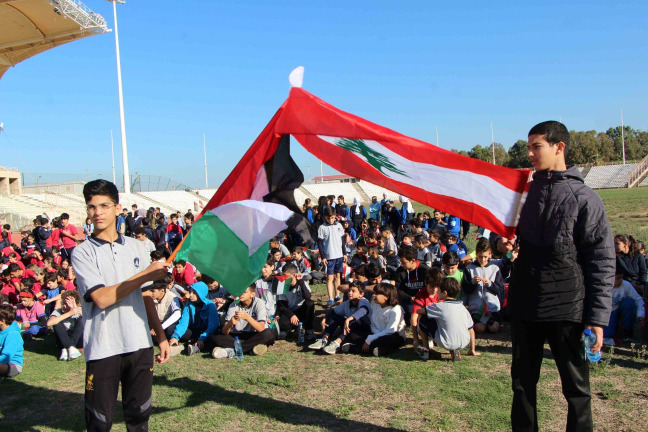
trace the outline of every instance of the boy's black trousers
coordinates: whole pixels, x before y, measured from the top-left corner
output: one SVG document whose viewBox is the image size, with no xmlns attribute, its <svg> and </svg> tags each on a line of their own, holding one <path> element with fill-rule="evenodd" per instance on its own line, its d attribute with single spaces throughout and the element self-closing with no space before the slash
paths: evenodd
<svg viewBox="0 0 648 432">
<path fill-rule="evenodd" d="M 122 402 L 126 427 L 129 432 L 148 430 L 148 420 L 151 413 L 153 372 L 153 348 L 149 347 L 133 352 L 86 362 L 85 418 L 88 431 L 110 431 L 112 424 L 120 381 L 122 385 Z"/>
<path fill-rule="evenodd" d="M 275 342 L 276 332 L 272 329 L 265 329 L 261 332 L 231 332 L 227 335 L 220 334 L 210 336 L 213 344 L 220 347 L 227 348 L 234 348 L 235 338 L 238 335 L 244 355 L 250 353 L 256 345 L 262 344 L 263 345 L 271 345 Z"/>
<path fill-rule="evenodd" d="M 536 389 L 539 378 L 544 351 L 544 342 L 548 342 L 561 378 L 563 394 L 568 404 L 567 431 L 593 431 L 589 374 L 589 367 L 584 355 L 584 346 L 581 339 L 584 328 L 584 324 L 571 322 L 530 322 L 517 319 L 512 322 L 513 361 L 511 369 L 513 396 L 511 418 L 513 431 L 538 431 L 537 412 L 537 398 Z"/>
<path fill-rule="evenodd" d="M 293 312 L 298 318 L 302 323 L 304 330 L 313 330 L 314 310 L 315 306 L 314 302 L 310 299 L 306 299 L 298 309 Z M 284 313 L 280 312 L 279 317 L 279 323 L 281 331 L 286 331 L 289 333 L 293 327 L 290 321 L 291 315 Z"/>
</svg>

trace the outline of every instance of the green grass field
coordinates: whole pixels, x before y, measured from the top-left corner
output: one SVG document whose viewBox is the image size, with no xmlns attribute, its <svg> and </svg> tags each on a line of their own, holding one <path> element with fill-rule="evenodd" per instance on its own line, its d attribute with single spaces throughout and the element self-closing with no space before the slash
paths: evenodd
<svg viewBox="0 0 648 432">
<path fill-rule="evenodd" d="M 156 366 L 154 374 L 154 412 L 150 421 L 151 431 L 192 431 L 213 430 L 236 431 L 500 431 L 509 430 L 511 349 L 508 324 L 499 335 L 478 338 L 478 350 L 484 355 L 452 363 L 444 352 L 441 359 L 422 362 L 414 355 L 410 343 L 398 353 L 385 358 L 344 355 L 328 356 L 305 352 L 292 341 L 277 342 L 264 357 L 247 356 L 242 360 L 214 360 L 205 355 L 175 357 L 165 364 Z M 84 365 L 82 361 L 58 362 L 53 335 L 26 343 L 24 372 L 17 377 L 0 383 L 0 431 L 79 431 L 84 429 L 83 411 Z M 630 347 L 617 347 L 611 352 L 607 350 L 601 363 L 593 366 L 591 375 L 595 429 L 601 431 L 648 431 L 645 407 L 648 402 L 648 362 L 645 352 L 632 352 Z M 648 188 L 601 191 L 613 229 L 648 241 Z M 566 406 L 561 393 L 558 374 L 547 347 L 539 387 L 539 416 L 542 430 L 565 430 Z M 325 293 L 323 285 L 315 285 L 313 289 L 320 315 Z M 125 430 L 119 406 L 113 430 Z"/>
</svg>

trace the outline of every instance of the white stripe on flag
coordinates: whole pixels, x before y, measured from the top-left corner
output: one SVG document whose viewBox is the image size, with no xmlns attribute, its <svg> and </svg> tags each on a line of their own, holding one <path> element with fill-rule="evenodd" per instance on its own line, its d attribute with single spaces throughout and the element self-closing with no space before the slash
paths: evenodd
<svg viewBox="0 0 648 432">
<path fill-rule="evenodd" d="M 471 202 L 488 210 L 505 225 L 514 226 L 516 222 L 518 204 L 522 198 L 521 194 L 504 186 L 487 176 L 467 171 L 458 170 L 412 161 L 392 151 L 377 141 L 365 139 L 361 140 L 369 147 L 387 157 L 401 171 L 406 172 L 407 176 L 390 171 L 387 177 L 396 181 L 414 186 L 432 193 L 453 197 L 467 202 Z M 319 138 L 334 145 L 343 138 L 318 135 Z M 371 165 L 363 155 L 353 153 L 358 157 L 364 160 Z"/>
<path fill-rule="evenodd" d="M 294 213 L 282 205 L 258 201 L 248 200 L 229 203 L 211 210 L 211 212 L 215 215 L 233 231 L 249 248 L 249 256 L 251 256 L 264 244 L 278 233 L 287 227 L 286 222 Z"/>
</svg>

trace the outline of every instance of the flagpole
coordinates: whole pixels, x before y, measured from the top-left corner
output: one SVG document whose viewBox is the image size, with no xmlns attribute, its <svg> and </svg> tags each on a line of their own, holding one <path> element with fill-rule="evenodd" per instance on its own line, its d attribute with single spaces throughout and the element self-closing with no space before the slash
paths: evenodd
<svg viewBox="0 0 648 432">
<path fill-rule="evenodd" d="M 622 146 L 623 162 L 624 166 L 626 164 L 625 147 L 624 132 L 623 113 L 622 108 L 621 111 L 621 122 L 622 142 Z"/>
<path fill-rule="evenodd" d="M 113 183 L 116 184 L 115 164 L 114 153 L 114 147 L 113 132 L 111 128 L 110 132 L 111 138 L 111 145 L 112 163 L 112 167 Z"/>
<path fill-rule="evenodd" d="M 491 136 L 492 146 L 493 160 L 493 164 L 495 164 L 496 163 L 495 158 L 495 150 L 494 135 L 493 122 L 491 122 Z"/>
<path fill-rule="evenodd" d="M 204 160 L 205 180 L 205 188 L 208 188 L 208 172 L 207 165 L 206 146 L 206 137 L 204 133 L 203 134 L 203 140 Z"/>
</svg>

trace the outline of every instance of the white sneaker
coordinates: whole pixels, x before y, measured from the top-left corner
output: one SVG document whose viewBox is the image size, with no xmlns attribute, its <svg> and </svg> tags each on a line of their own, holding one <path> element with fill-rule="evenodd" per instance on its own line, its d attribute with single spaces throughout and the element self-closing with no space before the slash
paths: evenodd
<svg viewBox="0 0 648 432">
<path fill-rule="evenodd" d="M 236 355 L 234 349 L 230 348 L 223 348 L 217 347 L 212 350 L 212 357 L 216 359 L 227 358 L 232 358 Z"/>
<path fill-rule="evenodd" d="M 322 349 L 327 354 L 333 355 L 337 353 L 337 351 L 340 347 L 340 344 L 335 340 L 331 342 L 328 345 Z"/>
<path fill-rule="evenodd" d="M 69 358 L 67 359 L 72 360 L 74 360 L 78 358 L 82 355 L 81 353 L 76 347 L 72 346 L 69 349 L 68 347 Z"/>
<path fill-rule="evenodd" d="M 323 338 L 319 339 L 318 338 L 315 342 L 308 346 L 309 349 L 316 350 L 320 350 L 325 347 L 328 343 L 328 340 Z"/>
<path fill-rule="evenodd" d="M 58 360 L 61 361 L 67 361 L 69 358 L 68 354 L 68 350 L 64 348 L 63 350 L 62 348 L 61 354 Z"/>
</svg>

